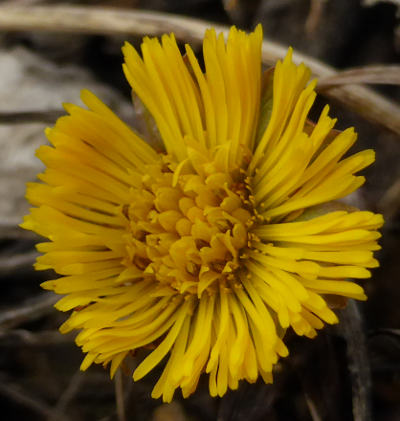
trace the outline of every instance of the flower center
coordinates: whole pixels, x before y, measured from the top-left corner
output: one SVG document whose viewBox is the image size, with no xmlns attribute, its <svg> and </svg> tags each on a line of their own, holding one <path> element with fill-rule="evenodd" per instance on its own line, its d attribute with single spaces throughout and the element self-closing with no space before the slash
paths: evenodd
<svg viewBox="0 0 400 421">
<path fill-rule="evenodd" d="M 228 174 L 214 171 L 210 174 L 179 174 L 175 164 L 160 163 L 147 168 L 147 174 L 141 178 L 141 186 L 132 191 L 132 202 L 122 209 L 129 225 L 129 233 L 126 238 L 128 256 L 123 263 L 129 267 L 137 267 L 138 276 L 148 276 L 156 279 L 162 287 L 172 288 L 182 293 L 196 294 L 200 297 L 203 291 L 215 292 L 221 284 L 225 286 L 240 283 L 237 275 L 241 268 L 242 251 L 249 246 L 253 236 L 249 231 L 259 217 L 253 206 L 253 198 L 248 178 L 243 170 L 238 170 Z"/>
</svg>

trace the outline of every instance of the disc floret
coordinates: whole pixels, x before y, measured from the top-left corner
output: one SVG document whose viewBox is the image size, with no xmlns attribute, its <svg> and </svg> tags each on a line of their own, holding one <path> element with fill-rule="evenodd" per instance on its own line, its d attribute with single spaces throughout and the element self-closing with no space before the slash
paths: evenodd
<svg viewBox="0 0 400 421">
<path fill-rule="evenodd" d="M 123 206 L 122 211 L 130 230 L 126 236 L 128 257 L 124 261 L 125 266 L 137 268 L 138 272 L 159 282 L 160 287 L 172 288 L 182 294 L 197 294 L 199 298 L 205 290 L 209 293 L 216 293 L 221 285 L 228 287 L 240 283 L 237 272 L 243 270 L 242 260 L 246 255 L 245 249 L 257 238 L 250 230 L 260 218 L 255 209 L 249 178 L 243 169 L 237 169 L 230 173 L 214 172 L 210 165 L 204 176 L 194 173 L 178 173 L 179 168 L 175 162 L 168 162 L 168 158 L 164 156 L 157 165 L 149 166 L 139 188 L 132 190 L 131 204 Z"/>
</svg>

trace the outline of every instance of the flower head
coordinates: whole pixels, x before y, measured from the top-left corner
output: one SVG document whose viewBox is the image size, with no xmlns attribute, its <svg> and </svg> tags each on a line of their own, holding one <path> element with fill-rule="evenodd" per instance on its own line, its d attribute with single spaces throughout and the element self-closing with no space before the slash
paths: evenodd
<svg viewBox="0 0 400 421">
<path fill-rule="evenodd" d="M 369 268 L 379 265 L 373 257 L 382 216 L 332 203 L 362 186 L 365 177 L 353 175 L 374 161 L 374 151 L 367 150 L 342 158 L 357 138 L 353 128 L 331 136 L 334 123 L 326 106 L 315 126 L 306 119 L 315 98 L 315 81 L 309 82 L 311 72 L 304 64 L 294 65 L 290 52 L 264 77 L 261 72 L 261 51 L 262 31 L 259 25 L 251 35 L 231 28 L 227 41 L 213 30 L 206 31 L 203 46 L 204 72 L 189 45 L 183 58 L 172 35 L 164 35 L 161 40 L 144 38 L 140 55 L 129 43 L 122 48 L 125 58 L 124 71 L 130 85 L 156 123 L 164 148 L 157 151 L 115 116 L 102 102 L 86 90 L 81 96 L 88 109 L 66 104 L 67 115 L 45 132 L 52 146 L 42 146 L 37 154 L 47 167 L 39 177 L 42 183 L 29 183 L 26 197 L 35 207 L 22 225 L 49 239 L 36 247 L 44 254 L 37 259 L 36 269 L 54 269 L 61 277 L 41 285 L 65 296 L 55 306 L 62 311 L 74 310 L 60 331 L 80 330 L 75 341 L 87 355 L 80 368 L 85 369 L 93 363 L 110 364 L 111 377 L 129 353 L 141 348 L 151 349 L 132 374 L 137 381 L 165 359 L 165 366 L 151 396 L 169 401 L 179 386 L 186 397 L 195 390 L 201 373 L 208 373 L 210 394 L 222 396 L 228 388 L 235 389 L 242 378 L 254 383 L 260 374 L 266 382 L 272 382 L 272 366 L 289 352 L 282 340 L 287 328 L 292 327 L 297 334 L 313 337 L 324 323 L 337 323 L 337 318 L 323 297 L 330 294 L 365 300 L 363 288 L 348 278 L 369 278 Z"/>
</svg>

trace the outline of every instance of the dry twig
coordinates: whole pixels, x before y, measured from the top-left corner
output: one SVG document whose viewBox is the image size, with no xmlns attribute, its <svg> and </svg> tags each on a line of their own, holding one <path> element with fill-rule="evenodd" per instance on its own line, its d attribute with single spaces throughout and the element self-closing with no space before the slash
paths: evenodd
<svg viewBox="0 0 400 421">
<path fill-rule="evenodd" d="M 202 41 L 205 29 L 211 26 L 215 27 L 217 31 L 227 33 L 229 29 L 225 26 L 195 19 L 168 14 L 135 10 L 121 10 L 113 8 L 87 7 L 80 7 L 64 5 L 51 6 L 0 7 L 0 30 L 7 31 L 39 31 L 73 33 L 128 35 L 141 36 L 145 35 L 158 36 L 164 33 L 173 32 L 178 40 L 198 44 Z M 368 120 L 381 125 L 400 135 L 400 107 L 391 101 L 365 87 L 355 85 L 335 87 L 325 91 L 324 95 L 340 103 L 349 109 L 358 113 Z M 297 63 L 302 61 L 308 65 L 316 76 L 327 77 L 337 73 L 334 69 L 309 56 L 296 53 L 293 58 Z M 265 64 L 271 64 L 285 55 L 287 48 L 281 45 L 264 40 L 262 57 Z"/>
<path fill-rule="evenodd" d="M 342 323 L 339 325 L 339 329 L 342 333 L 347 343 L 347 356 L 352 385 L 353 414 L 354 421 L 369 421 L 372 419 L 371 414 L 370 401 L 371 375 L 368 355 L 367 353 L 366 340 L 362 326 L 361 316 L 356 303 L 350 299 L 347 306 L 342 312 Z"/>
<path fill-rule="evenodd" d="M 122 374 L 120 369 L 118 369 L 115 375 L 115 385 L 116 407 L 118 419 L 118 421 L 126 421 L 125 410 L 125 403 L 124 396 L 123 381 Z"/>
</svg>

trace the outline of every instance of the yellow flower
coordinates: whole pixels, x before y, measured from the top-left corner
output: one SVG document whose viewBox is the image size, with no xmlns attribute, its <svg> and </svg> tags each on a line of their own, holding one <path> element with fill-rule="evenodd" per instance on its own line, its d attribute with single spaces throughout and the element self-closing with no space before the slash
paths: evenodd
<svg viewBox="0 0 400 421">
<path fill-rule="evenodd" d="M 151 350 L 132 374 L 137 381 L 165 360 L 164 370 L 153 390 L 152 397 L 170 401 L 179 386 L 185 398 L 195 390 L 201 373 L 208 373 L 210 394 L 222 396 L 229 389 L 236 389 L 241 379 L 254 383 L 260 374 L 265 382 L 272 382 L 272 368 L 279 358 L 289 353 L 281 338 L 290 326 L 298 335 L 315 336 L 318 329 L 338 321 L 324 299 L 326 293 L 365 300 L 363 288 L 347 279 L 371 277 L 368 269 L 379 265 L 373 257 L 380 234 L 375 230 L 383 224 L 382 216 L 337 204 L 323 205 L 344 197 L 362 185 L 365 177 L 353 175 L 374 161 L 374 152 L 370 149 L 342 159 L 357 137 L 352 127 L 333 137 L 331 132 L 336 120 L 330 118 L 326 106 L 315 126 L 305 120 L 315 98 L 315 81 L 309 82 L 310 71 L 304 64 L 294 65 L 290 51 L 265 78 L 261 75 L 261 26 L 249 35 L 232 27 L 227 40 L 213 30 L 206 31 L 203 45 L 204 73 L 189 45 L 183 59 L 173 35 L 164 35 L 161 40 L 144 38 L 141 48 L 143 59 L 129 43 L 123 47 L 125 77 L 154 120 L 165 148 L 159 152 L 151 147 L 87 90 L 81 96 L 88 109 L 66 104 L 67 115 L 45 132 L 52 146 L 42 146 L 37 154 L 48 168 L 38 176 L 42 183 L 29 183 L 26 197 L 35 207 L 22 225 L 50 240 L 37 246 L 43 255 L 37 259 L 36 270 L 53 269 L 63 277 L 43 283 L 42 287 L 66 295 L 55 306 L 62 311 L 75 310 L 59 330 L 64 333 L 78 328 L 76 342 L 87 354 L 80 368 L 87 369 L 93 362 L 111 366 L 111 377 L 127 355 L 142 347 Z"/>
</svg>

